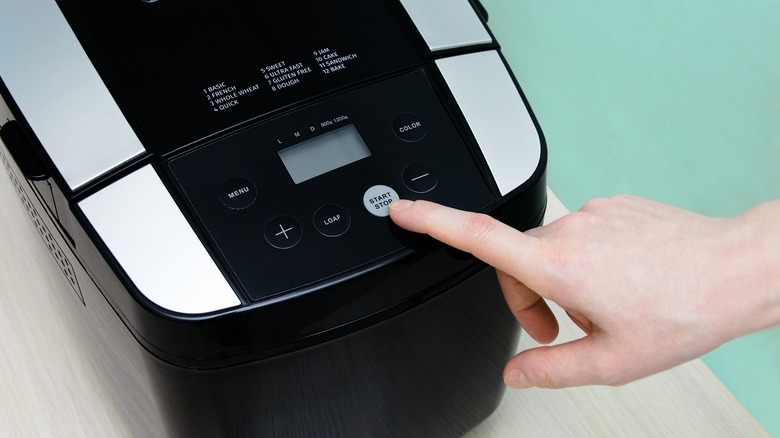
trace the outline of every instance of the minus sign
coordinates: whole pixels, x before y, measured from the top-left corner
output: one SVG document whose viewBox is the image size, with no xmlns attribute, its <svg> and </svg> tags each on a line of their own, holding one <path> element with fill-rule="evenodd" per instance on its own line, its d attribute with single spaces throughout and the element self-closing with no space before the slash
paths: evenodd
<svg viewBox="0 0 780 438">
<path fill-rule="evenodd" d="M 421 175 L 417 177 L 411 179 L 412 183 L 413 182 L 428 176 L 431 174 L 427 173 L 422 175 Z"/>
</svg>

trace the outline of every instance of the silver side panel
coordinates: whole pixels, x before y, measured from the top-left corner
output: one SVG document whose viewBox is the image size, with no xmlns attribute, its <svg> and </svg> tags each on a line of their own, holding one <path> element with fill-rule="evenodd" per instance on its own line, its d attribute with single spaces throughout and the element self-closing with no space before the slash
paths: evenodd
<svg viewBox="0 0 780 438">
<path fill-rule="evenodd" d="M 189 314 L 206 313 L 240 305 L 240 301 L 203 246 L 151 166 L 147 166 L 80 202 L 79 206 L 110 251 L 139 290 L 152 302 L 171 311 Z"/>
<path fill-rule="evenodd" d="M 401 2 L 425 40 L 431 51 L 435 51 L 479 44 L 492 43 L 492 38 L 470 4 L 467 0 L 401 0 Z"/>
<path fill-rule="evenodd" d="M 539 135 L 527 109 L 498 53 L 494 51 L 486 51 L 437 60 L 436 63 L 465 117 L 476 139 L 503 197 L 529 179 L 537 168 L 541 158 L 541 145 Z"/>
<path fill-rule="evenodd" d="M 115 103 L 54 1 L 50 0 L 1 0 L 0 5 L 0 75 L 29 123 L 71 189 L 75 189 L 144 152 L 144 148 Z"/>
</svg>

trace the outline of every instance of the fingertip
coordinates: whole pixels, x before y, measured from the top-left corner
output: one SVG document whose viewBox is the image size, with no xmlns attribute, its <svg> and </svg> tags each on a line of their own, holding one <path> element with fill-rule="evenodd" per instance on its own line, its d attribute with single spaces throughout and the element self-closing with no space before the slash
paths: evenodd
<svg viewBox="0 0 780 438">
<path fill-rule="evenodd" d="M 604 383 L 598 371 L 593 353 L 593 349 L 587 346 L 592 343 L 592 338 L 586 337 L 570 342 L 556 345 L 531 348 L 521 352 L 509 360 L 504 369 L 505 382 L 512 388 L 522 388 L 533 387 L 555 389 L 592 384 Z"/>
<path fill-rule="evenodd" d="M 533 306 L 528 312 L 524 312 L 523 316 L 519 318 L 520 324 L 531 337 L 537 342 L 541 344 L 550 344 L 556 340 L 559 334 L 560 327 L 556 318 L 553 313 L 542 299 L 539 299 L 543 306 L 537 305 Z M 537 314 L 531 314 L 531 311 L 535 311 Z"/>
<path fill-rule="evenodd" d="M 549 344 L 557 339 L 559 332 L 559 325 L 556 317 L 545 300 L 536 292 L 515 278 L 497 268 L 497 276 L 502 292 L 509 307 L 516 319 L 528 335 L 540 344 Z"/>
<path fill-rule="evenodd" d="M 557 339 L 559 332 L 559 326 L 556 319 L 549 324 L 539 328 L 532 331 L 525 327 L 526 332 L 539 344 L 547 345 L 553 343 Z"/>
<path fill-rule="evenodd" d="M 524 373 L 520 370 L 515 369 L 507 372 L 504 377 L 504 381 L 507 386 L 514 389 L 525 389 L 530 388 L 534 385 L 531 385 Z"/>
<path fill-rule="evenodd" d="M 414 217 L 414 214 L 410 214 L 409 209 L 416 203 L 413 201 L 402 199 L 391 202 L 389 208 L 390 218 L 394 223 L 402 228 L 416 232 L 421 232 L 419 219 Z"/>
<path fill-rule="evenodd" d="M 559 364 L 553 364 L 548 361 L 551 357 L 556 355 L 555 347 L 543 346 L 528 349 L 519 353 L 508 361 L 504 370 L 504 381 L 507 386 L 514 389 L 524 389 L 533 387 L 544 388 L 560 388 L 568 385 L 561 385 Z"/>
<path fill-rule="evenodd" d="M 414 201 L 403 199 L 398 200 L 394 201 L 390 204 L 389 208 L 392 216 L 392 212 L 400 212 L 406 210 L 414 204 Z"/>
</svg>

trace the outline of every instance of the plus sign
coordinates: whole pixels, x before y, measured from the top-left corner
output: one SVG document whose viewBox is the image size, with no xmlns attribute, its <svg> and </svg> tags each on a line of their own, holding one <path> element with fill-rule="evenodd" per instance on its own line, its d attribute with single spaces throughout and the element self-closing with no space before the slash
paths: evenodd
<svg viewBox="0 0 780 438">
<path fill-rule="evenodd" d="M 291 228 L 287 228 L 285 229 L 282 224 L 279 224 L 280 226 L 281 231 L 277 233 L 276 232 L 276 236 L 282 235 L 283 234 L 285 238 L 285 239 L 289 240 L 289 236 L 286 234 L 293 229 Z"/>
</svg>

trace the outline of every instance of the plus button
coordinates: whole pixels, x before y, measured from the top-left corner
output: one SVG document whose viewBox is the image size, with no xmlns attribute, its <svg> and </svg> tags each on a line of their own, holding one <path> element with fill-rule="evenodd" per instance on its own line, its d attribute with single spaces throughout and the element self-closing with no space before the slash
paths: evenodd
<svg viewBox="0 0 780 438">
<path fill-rule="evenodd" d="M 283 228 L 285 227 L 281 224 L 279 224 L 281 231 L 277 233 L 276 234 L 277 237 L 281 235 L 284 235 L 285 239 L 289 240 L 290 238 L 287 233 L 288 232 L 292 231 L 292 228 Z"/>
<path fill-rule="evenodd" d="M 297 220 L 288 216 L 280 216 L 269 221 L 265 228 L 265 238 L 268 243 L 275 248 L 280 249 L 289 249 L 298 244 L 302 236 L 302 228 Z"/>
</svg>

